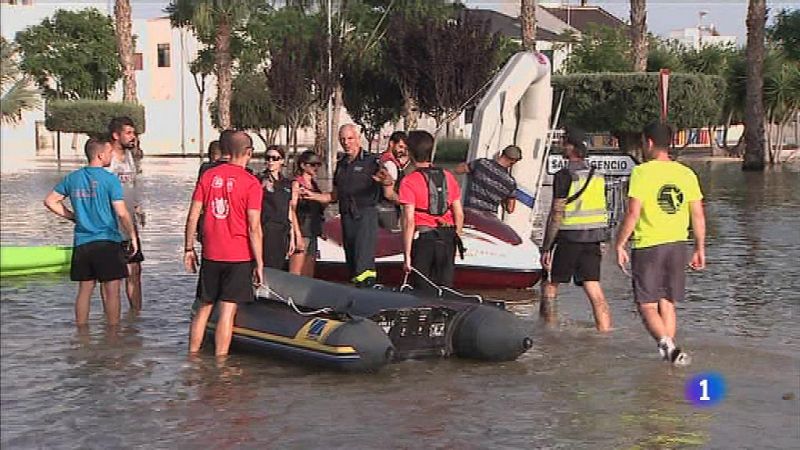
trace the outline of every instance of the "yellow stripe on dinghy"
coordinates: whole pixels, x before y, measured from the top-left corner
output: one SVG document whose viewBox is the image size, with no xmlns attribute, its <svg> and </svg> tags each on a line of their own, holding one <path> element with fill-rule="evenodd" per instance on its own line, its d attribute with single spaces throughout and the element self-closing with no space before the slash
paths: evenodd
<svg viewBox="0 0 800 450">
<path fill-rule="evenodd" d="M 254 338 L 322 352 L 344 356 L 358 353 L 352 346 L 333 346 L 322 343 L 330 334 L 334 330 L 343 324 L 343 322 L 327 319 L 315 318 L 305 323 L 293 338 L 236 326 L 233 329 L 233 333 Z M 209 323 L 208 328 L 215 329 L 217 325 Z"/>
</svg>

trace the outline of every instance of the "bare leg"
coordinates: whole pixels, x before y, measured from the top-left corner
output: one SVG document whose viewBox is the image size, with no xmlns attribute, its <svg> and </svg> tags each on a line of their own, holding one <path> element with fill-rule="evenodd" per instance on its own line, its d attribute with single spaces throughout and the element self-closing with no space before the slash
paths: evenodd
<svg viewBox="0 0 800 450">
<path fill-rule="evenodd" d="M 316 255 L 310 255 L 305 258 L 303 270 L 303 275 L 313 278 L 315 273 Z"/>
<path fill-rule="evenodd" d="M 609 308 L 599 281 L 584 281 L 583 286 L 585 292 L 590 300 L 592 307 L 597 330 L 601 332 L 607 332 L 611 330 L 612 323 Z"/>
<path fill-rule="evenodd" d="M 130 309 L 137 312 L 142 309 L 141 269 L 141 263 L 130 263 L 128 266 L 128 277 L 126 280 L 126 291 L 129 303 Z"/>
<path fill-rule="evenodd" d="M 658 341 L 664 336 L 668 336 L 666 327 L 658 309 L 658 303 L 638 303 L 638 309 L 641 315 L 645 326 L 648 331 L 655 340 Z"/>
<path fill-rule="evenodd" d="M 665 334 L 671 338 L 675 338 L 677 323 L 675 307 L 673 302 L 667 299 L 660 299 L 658 303 L 658 310 L 663 322 L 665 329 Z"/>
<path fill-rule="evenodd" d="M 120 318 L 121 303 L 120 300 L 120 289 L 121 279 L 109 281 L 101 283 L 101 290 L 104 291 L 103 300 L 103 304 L 108 326 L 115 326 L 119 324 Z"/>
<path fill-rule="evenodd" d="M 295 253 L 290 256 L 289 261 L 289 272 L 296 275 L 303 275 L 303 272 L 305 260 L 305 253 Z"/>
<path fill-rule="evenodd" d="M 556 282 L 545 281 L 542 285 L 540 305 L 540 317 L 549 325 L 557 324 L 557 315 L 556 302 L 555 302 L 558 290 L 558 283 Z"/>
<path fill-rule="evenodd" d="M 192 354 L 199 352 L 202 345 L 208 320 L 213 309 L 213 303 L 206 304 L 202 304 L 198 307 L 190 325 L 190 339 L 189 352 Z"/>
<path fill-rule="evenodd" d="M 237 304 L 234 302 L 228 302 L 224 301 L 220 303 L 220 314 L 216 325 L 215 340 L 215 344 L 216 348 L 215 353 L 216 356 L 223 356 L 228 354 L 232 336 L 234 320 L 237 308 Z"/>
<path fill-rule="evenodd" d="M 91 298 L 96 282 L 95 280 L 90 280 L 86 281 L 80 281 L 76 298 L 75 311 L 75 316 L 76 324 L 79 328 L 86 325 L 88 321 L 90 309 L 90 304 Z"/>
</svg>

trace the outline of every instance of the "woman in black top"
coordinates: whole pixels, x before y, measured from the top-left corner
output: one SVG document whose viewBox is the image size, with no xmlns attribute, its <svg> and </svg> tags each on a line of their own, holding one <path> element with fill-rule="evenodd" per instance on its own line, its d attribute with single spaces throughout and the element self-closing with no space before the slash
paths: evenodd
<svg viewBox="0 0 800 450">
<path fill-rule="evenodd" d="M 280 146 L 269 145 L 265 154 L 266 168 L 260 176 L 263 190 L 261 221 L 263 233 L 263 255 L 265 267 L 286 270 L 286 257 L 294 252 L 296 231 L 292 228 L 297 224 L 295 213 L 296 202 L 291 180 L 283 176 L 282 171 L 285 159 L 285 151 Z"/>
<path fill-rule="evenodd" d="M 292 190 L 296 195 L 296 216 L 298 220 L 297 248 L 290 258 L 290 272 L 295 274 L 313 277 L 317 255 L 317 239 L 322 233 L 323 216 L 324 210 L 330 200 L 328 195 L 322 193 L 316 182 L 317 171 L 321 165 L 319 157 L 312 151 L 306 151 L 299 156 L 296 165 L 295 178 L 292 182 Z"/>
</svg>

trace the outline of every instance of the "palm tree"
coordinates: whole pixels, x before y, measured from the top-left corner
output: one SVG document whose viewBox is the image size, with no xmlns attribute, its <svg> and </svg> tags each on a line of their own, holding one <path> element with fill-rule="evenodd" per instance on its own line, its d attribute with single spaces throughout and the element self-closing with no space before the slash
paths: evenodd
<svg viewBox="0 0 800 450">
<path fill-rule="evenodd" d="M 763 100 L 763 88 L 764 80 L 762 71 L 764 63 L 765 45 L 766 0 L 749 0 L 747 21 L 746 19 L 747 31 L 746 60 L 747 64 L 746 98 L 744 114 L 745 128 L 745 151 L 742 170 L 764 171 L 764 158 L 764 124 L 765 114 Z"/>
<path fill-rule="evenodd" d="M 636 72 L 642 72 L 646 71 L 647 65 L 647 44 L 646 9 L 646 0 L 630 0 L 630 12 L 631 26 L 630 30 L 631 36 L 632 50 L 633 70 Z"/>
<path fill-rule="evenodd" d="M 19 124 L 23 112 L 38 108 L 40 104 L 39 91 L 30 87 L 32 81 L 27 77 L 22 75 L 16 59 L 17 47 L 0 36 L 0 91 L 3 95 L 0 99 L 0 121 L 4 124 Z"/>
<path fill-rule="evenodd" d="M 195 86 L 198 92 L 198 131 L 199 135 L 198 144 L 198 154 L 202 159 L 205 150 L 204 135 L 205 100 L 206 86 L 206 79 L 213 71 L 213 55 L 209 48 L 204 48 L 199 51 L 196 59 L 190 63 L 189 68 L 193 78 Z"/>
<path fill-rule="evenodd" d="M 536 33 L 536 18 L 535 14 L 536 8 L 536 0 L 521 0 L 521 6 L 520 17 L 522 29 L 522 34 L 523 48 L 528 51 L 536 51 L 536 41 L 535 37 Z"/>
<path fill-rule="evenodd" d="M 114 9 L 115 17 L 115 32 L 120 62 L 123 72 L 123 101 L 137 103 L 135 72 L 133 56 L 133 41 L 132 36 L 131 9 L 130 0 L 115 0 L 115 5 Z"/>
<path fill-rule="evenodd" d="M 230 105 L 232 92 L 233 62 L 231 51 L 231 43 L 235 30 L 245 22 L 253 9 L 264 2 L 256 0 L 172 0 L 166 9 L 173 26 L 191 28 L 202 41 L 207 42 L 213 39 L 214 65 L 217 81 L 218 122 L 221 129 L 227 129 L 231 127 Z"/>
</svg>

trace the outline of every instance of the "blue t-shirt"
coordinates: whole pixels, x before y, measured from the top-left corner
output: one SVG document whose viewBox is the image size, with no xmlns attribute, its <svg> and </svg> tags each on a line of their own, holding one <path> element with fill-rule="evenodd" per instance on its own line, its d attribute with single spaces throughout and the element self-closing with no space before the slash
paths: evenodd
<svg viewBox="0 0 800 450">
<path fill-rule="evenodd" d="M 112 201 L 120 201 L 124 199 L 122 186 L 117 176 L 108 172 L 103 167 L 85 167 L 67 175 L 59 184 L 55 186 L 54 191 L 69 198 L 75 214 L 74 243 L 76 247 L 90 242 L 104 240 L 121 242 L 122 238 L 118 228 L 117 216 L 112 205 Z"/>
</svg>

